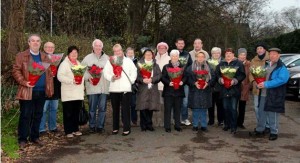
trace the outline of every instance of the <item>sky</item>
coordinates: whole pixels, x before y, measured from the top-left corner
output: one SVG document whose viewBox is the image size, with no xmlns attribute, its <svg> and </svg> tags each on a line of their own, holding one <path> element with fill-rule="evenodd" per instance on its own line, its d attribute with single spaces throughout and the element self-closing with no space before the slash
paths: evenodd
<svg viewBox="0 0 300 163">
<path fill-rule="evenodd" d="M 300 0 L 270 0 L 269 6 L 268 6 L 264 8 L 268 11 L 280 11 L 285 8 L 293 6 L 300 7 Z"/>
</svg>

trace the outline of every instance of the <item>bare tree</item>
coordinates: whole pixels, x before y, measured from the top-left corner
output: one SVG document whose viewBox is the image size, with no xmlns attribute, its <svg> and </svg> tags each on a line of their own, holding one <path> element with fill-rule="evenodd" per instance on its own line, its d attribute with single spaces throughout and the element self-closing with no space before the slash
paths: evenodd
<svg viewBox="0 0 300 163">
<path fill-rule="evenodd" d="M 288 8 L 284 10 L 283 9 L 282 16 L 283 20 L 290 25 L 293 29 L 294 30 L 300 29 L 300 7 L 291 7 L 289 8 Z"/>
</svg>

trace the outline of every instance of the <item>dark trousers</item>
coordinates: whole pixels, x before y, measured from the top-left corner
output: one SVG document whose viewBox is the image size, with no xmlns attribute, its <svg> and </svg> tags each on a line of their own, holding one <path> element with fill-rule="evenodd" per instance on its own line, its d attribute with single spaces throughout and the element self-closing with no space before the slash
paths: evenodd
<svg viewBox="0 0 300 163">
<path fill-rule="evenodd" d="M 62 102 L 63 108 L 63 122 L 65 134 L 71 134 L 71 133 L 79 131 L 79 113 L 80 109 L 82 106 L 82 100 L 75 100 L 73 101 L 68 101 Z"/>
<path fill-rule="evenodd" d="M 179 128 L 180 126 L 180 119 L 181 107 L 183 99 L 182 97 L 178 97 L 166 96 L 168 97 L 164 97 L 164 108 L 165 106 L 164 113 L 164 128 L 169 129 L 170 129 L 171 123 L 171 112 L 173 107 L 174 111 L 173 113 L 175 115 L 173 116 L 175 121 L 175 127 Z"/>
<path fill-rule="evenodd" d="M 137 121 L 137 117 L 138 119 L 137 115 L 136 106 L 136 94 L 132 94 L 131 102 L 130 106 L 131 114 L 131 122 L 136 123 Z"/>
<path fill-rule="evenodd" d="M 130 131 L 130 106 L 132 93 L 130 92 L 126 92 L 128 93 L 110 93 L 111 101 L 113 112 L 113 130 L 119 130 L 120 111 L 120 108 L 122 113 L 123 130 L 124 132 L 129 131 Z"/>
<path fill-rule="evenodd" d="M 27 138 L 30 137 L 30 141 L 34 141 L 38 139 L 39 139 L 39 128 L 42 116 L 43 116 L 43 109 L 45 101 L 45 92 L 43 91 L 33 91 L 32 94 L 32 100 L 19 100 L 20 106 L 20 112 L 18 128 L 18 142 L 27 142 Z"/>
<path fill-rule="evenodd" d="M 246 105 L 246 101 L 240 100 L 239 101 L 238 115 L 237 124 L 238 126 L 242 126 L 244 122 L 245 113 Z"/>
<path fill-rule="evenodd" d="M 225 127 L 230 127 L 232 131 L 233 130 L 236 130 L 237 126 L 237 108 L 238 98 L 236 97 L 226 97 L 224 98 L 223 99 L 223 103 L 225 114 Z"/>
<path fill-rule="evenodd" d="M 218 92 L 213 92 L 212 97 L 212 107 L 208 108 L 209 119 L 209 123 L 214 124 L 215 112 L 215 104 L 217 108 L 217 115 L 218 123 L 223 123 L 224 121 L 224 111 L 222 99 L 220 97 L 220 93 Z"/>
<path fill-rule="evenodd" d="M 153 110 L 140 110 L 140 125 L 142 129 L 146 129 L 147 128 L 152 127 L 153 124 L 152 119 L 153 114 Z"/>
</svg>

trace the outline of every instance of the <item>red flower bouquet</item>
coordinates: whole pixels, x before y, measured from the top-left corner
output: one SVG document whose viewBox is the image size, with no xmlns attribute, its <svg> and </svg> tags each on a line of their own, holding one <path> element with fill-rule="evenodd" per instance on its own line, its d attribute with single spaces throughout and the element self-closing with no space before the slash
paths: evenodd
<svg viewBox="0 0 300 163">
<path fill-rule="evenodd" d="M 34 86 L 36 84 L 40 77 L 46 70 L 49 66 L 49 64 L 47 63 L 41 62 L 41 64 L 40 64 L 36 62 L 33 62 L 29 64 L 28 68 L 29 74 L 28 79 L 30 83 L 29 84 L 29 85 Z"/>
<path fill-rule="evenodd" d="M 179 86 L 179 84 L 182 78 L 183 74 L 183 69 L 179 67 L 172 68 L 170 67 L 166 69 L 168 70 L 167 71 L 170 78 L 173 83 L 174 90 L 175 89 L 179 89 L 180 84 Z"/>
<path fill-rule="evenodd" d="M 58 54 L 49 54 L 49 58 L 51 59 L 51 63 L 50 68 L 53 76 L 56 76 L 57 72 L 57 67 L 59 64 L 64 54 L 62 53 Z"/>
<path fill-rule="evenodd" d="M 76 84 L 79 85 L 82 83 L 82 79 L 85 72 L 87 68 L 87 66 L 77 65 L 72 67 L 71 68 L 72 73 L 73 71 L 74 79 Z"/>
<path fill-rule="evenodd" d="M 91 79 L 92 83 L 92 85 L 97 85 L 99 83 L 101 76 L 101 75 L 103 68 L 100 67 L 94 64 L 90 67 L 88 67 L 88 71 L 92 77 Z"/>
<path fill-rule="evenodd" d="M 119 75 L 120 77 L 123 69 L 122 68 L 123 61 L 123 57 L 111 56 L 110 58 L 110 62 L 113 68 L 113 70 L 114 74 L 118 77 Z"/>
<path fill-rule="evenodd" d="M 144 63 L 145 64 L 139 63 L 138 62 L 139 69 L 140 67 L 140 72 L 143 78 L 145 79 L 145 78 L 147 79 L 151 78 L 152 68 L 153 70 L 153 65 L 152 63 L 148 64 Z"/>
<path fill-rule="evenodd" d="M 198 84 L 200 87 L 200 89 L 203 89 L 205 85 L 207 74 L 208 76 L 208 71 L 206 70 L 194 70 L 194 72 L 196 75 Z"/>
<path fill-rule="evenodd" d="M 228 89 L 229 87 L 230 89 L 232 79 L 233 79 L 236 73 L 237 69 L 236 67 L 223 66 L 221 67 L 220 67 L 223 80 L 224 80 L 224 87 Z"/>
</svg>

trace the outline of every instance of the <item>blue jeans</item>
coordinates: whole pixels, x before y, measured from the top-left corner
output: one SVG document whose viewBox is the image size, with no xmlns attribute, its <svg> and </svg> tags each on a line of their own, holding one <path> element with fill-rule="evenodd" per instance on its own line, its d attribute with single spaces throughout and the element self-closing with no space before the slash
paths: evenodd
<svg viewBox="0 0 300 163">
<path fill-rule="evenodd" d="M 32 100 L 19 100 L 20 106 L 20 112 L 18 128 L 18 142 L 27 142 L 29 136 L 30 140 L 30 141 L 34 141 L 38 139 L 39 139 L 39 128 L 41 120 L 43 113 L 43 108 L 45 101 L 45 92 L 43 91 L 33 91 L 32 94 Z"/>
<path fill-rule="evenodd" d="M 259 117 L 257 125 L 255 130 L 259 132 L 263 132 L 265 130 L 267 118 L 266 112 L 264 111 L 265 101 L 266 97 L 265 96 L 261 96 L 260 100 L 260 104 L 258 108 L 258 117 Z"/>
<path fill-rule="evenodd" d="M 185 98 L 184 96 L 181 108 L 181 120 L 183 121 L 187 119 L 188 119 L 188 99 L 189 89 L 188 85 L 186 85 L 184 86 Z"/>
<path fill-rule="evenodd" d="M 55 130 L 57 126 L 56 125 L 57 112 L 58 106 L 58 100 L 46 100 L 44 106 L 43 110 L 43 114 L 40 125 L 39 130 L 39 132 L 43 132 L 46 131 L 46 118 L 48 115 L 48 128 L 50 131 Z"/>
<path fill-rule="evenodd" d="M 93 95 L 88 95 L 89 107 L 89 116 L 90 114 L 89 121 L 89 127 L 91 128 L 95 128 L 95 127 L 104 129 L 104 126 L 106 113 L 107 95 L 105 94 L 91 94 Z M 98 114 L 98 120 L 96 116 L 96 115 L 96 111 Z M 96 122 L 96 120 L 97 121 L 97 125 Z M 98 113 L 97 111 L 98 110 Z"/>
<path fill-rule="evenodd" d="M 268 121 L 269 119 L 270 133 L 273 134 L 278 134 L 279 118 L 280 113 L 272 112 L 268 111 L 266 113 Z"/>
<path fill-rule="evenodd" d="M 136 97 L 137 95 L 136 94 L 132 94 L 131 102 L 130 106 L 131 112 L 131 122 L 136 123 L 137 122 L 137 118 L 136 103 Z"/>
<path fill-rule="evenodd" d="M 261 106 L 262 103 L 265 103 L 261 100 L 263 96 L 261 96 L 260 102 L 259 101 L 259 96 L 258 95 L 254 95 L 254 104 L 255 112 L 257 123 L 259 123 L 259 117 L 260 113 L 259 112 L 258 103 L 260 103 Z M 266 118 L 266 122 L 265 127 L 269 128 L 269 120 L 267 116 Z"/>
<path fill-rule="evenodd" d="M 225 97 L 224 99 L 223 97 L 223 102 L 225 117 L 225 127 L 230 127 L 232 131 L 237 129 L 237 108 L 238 98 L 236 97 Z"/>
<path fill-rule="evenodd" d="M 192 111 L 193 123 L 193 127 L 198 127 L 199 125 L 199 121 L 201 126 L 202 127 L 207 127 L 207 109 L 199 108 L 193 108 Z"/>
</svg>

